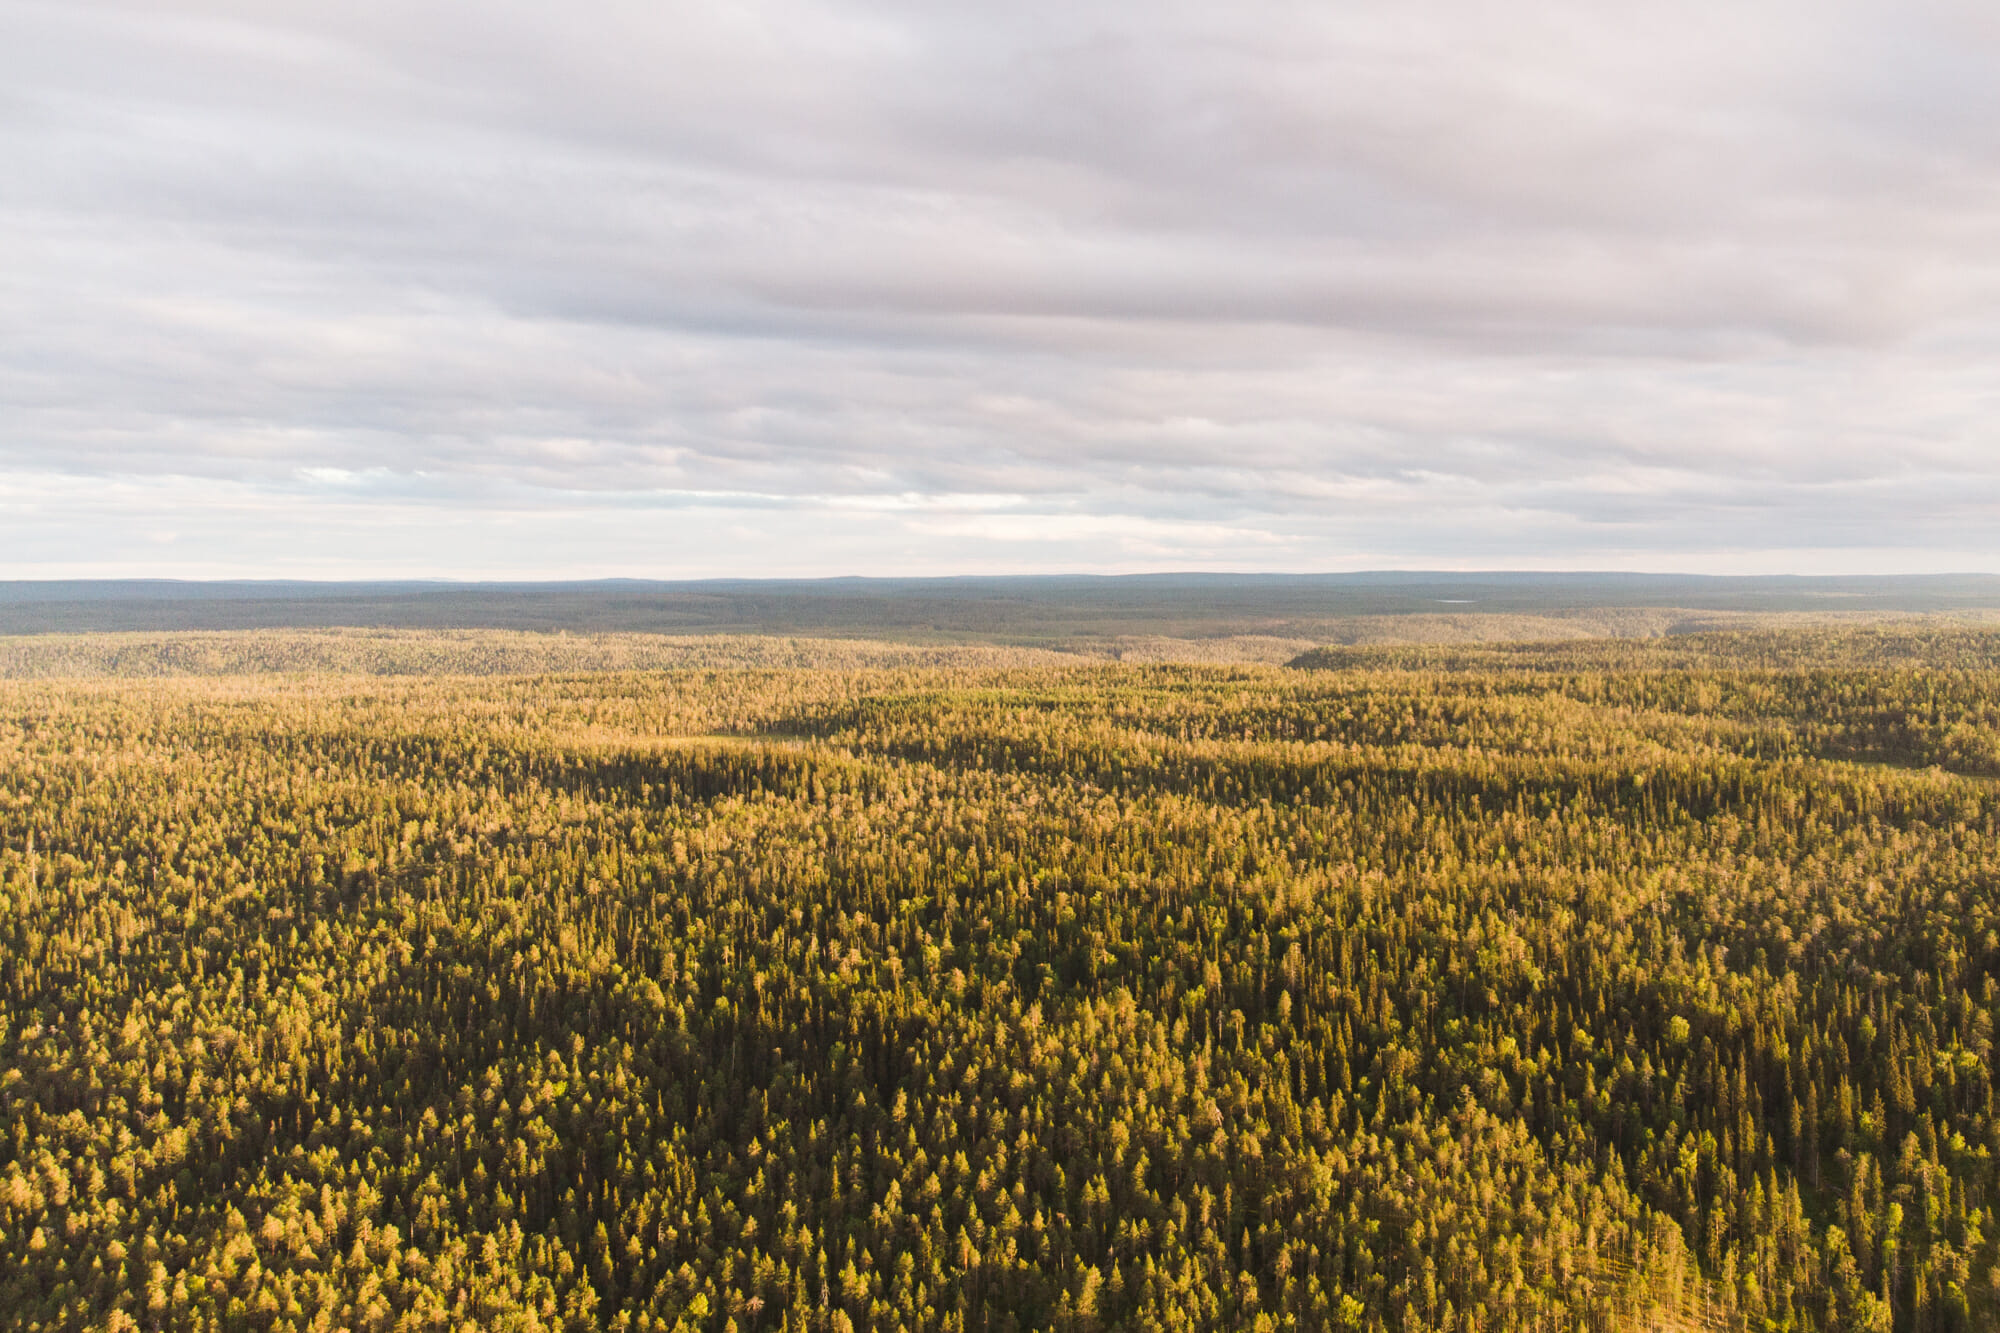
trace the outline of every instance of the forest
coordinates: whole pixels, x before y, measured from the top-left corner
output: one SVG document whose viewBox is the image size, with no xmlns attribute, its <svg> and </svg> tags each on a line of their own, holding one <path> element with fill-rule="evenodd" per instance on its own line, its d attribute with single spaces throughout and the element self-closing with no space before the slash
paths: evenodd
<svg viewBox="0 0 2000 1333">
<path fill-rule="evenodd" d="M 2000 974 L 2000 633 L 1892 626 L 1502 647 L 1328 648 L 1276 666 L 775 651 L 748 664 L 540 664 L 509 649 L 492 671 L 370 671 L 350 643 L 333 670 L 283 644 L 145 654 L 131 675 L 91 646 L 88 671 L 0 681 L 0 1325 L 21 1330 L 1113 1330 L 1976 1330 L 2000 1327 L 2000 1125 L 1993 1052 Z"/>
</svg>

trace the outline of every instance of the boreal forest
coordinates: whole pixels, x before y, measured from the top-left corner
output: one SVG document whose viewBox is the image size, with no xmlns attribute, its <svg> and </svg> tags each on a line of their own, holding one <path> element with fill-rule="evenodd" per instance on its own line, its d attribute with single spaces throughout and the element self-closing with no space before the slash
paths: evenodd
<svg viewBox="0 0 2000 1333">
<path fill-rule="evenodd" d="M 2000 957 L 2000 635 L 1893 627 L 1491 648 L 1325 649 L 1284 666 L 929 658 L 541 671 L 519 651 L 485 672 L 459 648 L 418 675 L 316 670 L 269 637 L 225 653 L 227 673 L 175 672 L 154 645 L 140 674 L 23 672 L 0 685 L 0 1327 L 24 1330 L 1113 1330 L 1965 1330 L 2000 1328 L 2000 1113 L 1993 1088 Z"/>
</svg>

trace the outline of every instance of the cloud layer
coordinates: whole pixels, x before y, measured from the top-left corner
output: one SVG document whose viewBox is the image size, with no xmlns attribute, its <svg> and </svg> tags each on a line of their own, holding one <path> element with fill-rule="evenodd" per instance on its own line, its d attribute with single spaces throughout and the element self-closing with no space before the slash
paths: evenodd
<svg viewBox="0 0 2000 1333">
<path fill-rule="evenodd" d="M 2000 80 L 2000 17 L 1980 4 L 1597 5 L 1466 0 L 1396 6 L 861 3 L 97 4 L 7 4 L 0 68 L 0 574 L 691 575 L 1480 565 L 1810 570 L 2000 569 Z"/>
</svg>

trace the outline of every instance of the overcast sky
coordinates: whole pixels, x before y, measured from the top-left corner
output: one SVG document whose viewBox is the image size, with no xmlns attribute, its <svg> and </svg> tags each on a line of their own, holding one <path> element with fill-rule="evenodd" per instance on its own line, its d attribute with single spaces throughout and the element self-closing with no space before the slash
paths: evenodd
<svg viewBox="0 0 2000 1333">
<path fill-rule="evenodd" d="M 0 575 L 543 576 L 1504 567 L 1816 572 L 2000 570 L 2000 5 L 1980 3 L 1377 3 L 524 3 L 0 2 Z"/>
</svg>

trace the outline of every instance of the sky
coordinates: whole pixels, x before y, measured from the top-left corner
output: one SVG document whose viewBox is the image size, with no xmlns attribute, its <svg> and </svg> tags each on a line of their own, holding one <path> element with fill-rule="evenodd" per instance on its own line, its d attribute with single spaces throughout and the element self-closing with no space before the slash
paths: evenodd
<svg viewBox="0 0 2000 1333">
<path fill-rule="evenodd" d="M 658 1 L 0 3 L 0 577 L 671 577 L 1408 568 L 1639 569 L 1719 573 L 2000 571 L 2000 5 L 1412 0 L 1408 4 Z"/>
</svg>

